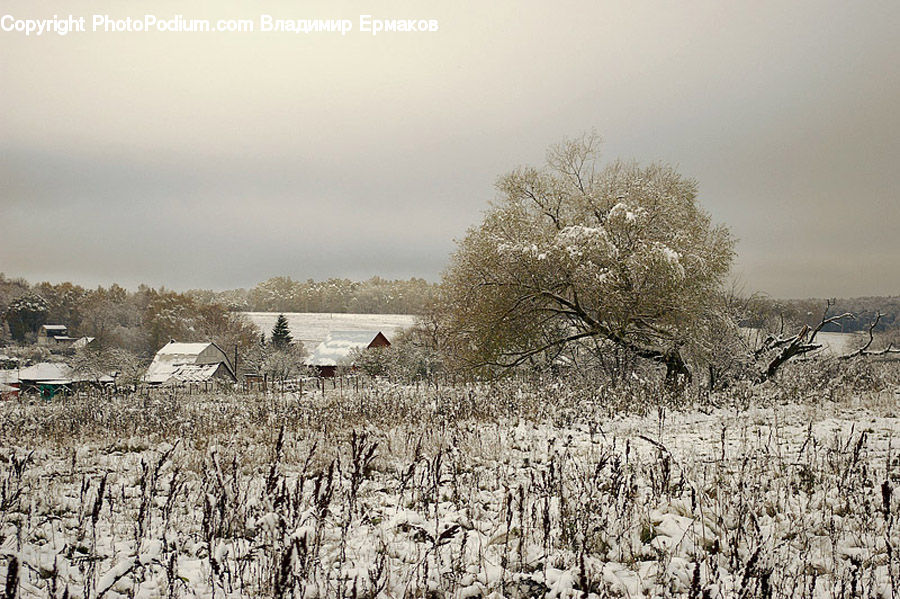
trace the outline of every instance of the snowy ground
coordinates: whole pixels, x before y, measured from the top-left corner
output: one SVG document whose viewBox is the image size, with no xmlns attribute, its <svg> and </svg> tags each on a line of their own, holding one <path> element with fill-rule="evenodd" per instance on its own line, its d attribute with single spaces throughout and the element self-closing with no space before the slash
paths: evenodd
<svg viewBox="0 0 900 599">
<path fill-rule="evenodd" d="M 384 385 L 359 392 L 306 397 L 250 395 L 134 398 L 114 401 L 73 400 L 66 404 L 8 403 L 0 406 L 0 554 L 0 580 L 18 580 L 20 597 L 269 597 L 765 597 L 898 597 L 900 472 L 900 394 L 894 389 L 833 402 L 785 404 L 759 400 L 748 409 L 650 409 L 647 415 L 610 415 L 602 392 L 585 398 L 522 387 L 461 387 L 430 389 Z"/>
<path fill-rule="evenodd" d="M 293 337 L 302 341 L 310 353 L 332 331 L 377 330 L 383 332 L 391 341 L 396 333 L 414 324 L 415 316 L 399 314 L 363 314 L 341 313 L 285 313 Z M 262 331 L 269 336 L 279 313 L 260 312 L 244 312 L 246 316 Z"/>
</svg>

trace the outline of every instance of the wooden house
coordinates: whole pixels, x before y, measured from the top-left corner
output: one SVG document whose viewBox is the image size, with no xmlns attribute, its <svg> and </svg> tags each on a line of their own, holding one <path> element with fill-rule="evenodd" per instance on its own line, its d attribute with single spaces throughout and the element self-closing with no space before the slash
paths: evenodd
<svg viewBox="0 0 900 599">
<path fill-rule="evenodd" d="M 69 336 L 67 326 L 55 324 L 45 324 L 40 327 L 37 337 L 37 344 L 52 349 L 67 349 L 76 339 Z"/>
</svg>

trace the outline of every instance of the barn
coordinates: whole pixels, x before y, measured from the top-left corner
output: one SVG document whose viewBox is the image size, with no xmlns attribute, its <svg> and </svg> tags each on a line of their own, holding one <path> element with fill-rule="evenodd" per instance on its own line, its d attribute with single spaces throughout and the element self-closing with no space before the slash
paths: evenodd
<svg viewBox="0 0 900 599">
<path fill-rule="evenodd" d="M 307 361 L 307 365 L 315 369 L 320 376 L 327 377 L 334 377 L 337 365 L 346 364 L 353 349 L 367 349 L 390 346 L 390 342 L 381 331 L 332 331 L 327 336 L 317 347 Z"/>
<path fill-rule="evenodd" d="M 224 351 L 213 342 L 183 343 L 172 340 L 158 351 L 143 377 L 143 382 L 152 385 L 170 385 L 203 384 L 219 382 L 236 382 L 235 371 Z"/>
</svg>

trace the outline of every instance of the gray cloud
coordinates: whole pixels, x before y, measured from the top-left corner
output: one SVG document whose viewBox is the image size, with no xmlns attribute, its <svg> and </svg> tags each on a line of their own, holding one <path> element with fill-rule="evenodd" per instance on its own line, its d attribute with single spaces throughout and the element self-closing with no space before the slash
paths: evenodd
<svg viewBox="0 0 900 599">
<path fill-rule="evenodd" d="M 298 277 L 439 276 L 456 239 L 481 218 L 498 175 L 521 164 L 540 163 L 547 145 L 593 127 L 604 136 L 606 156 L 668 161 L 700 182 L 702 204 L 741 239 L 736 273 L 748 288 L 782 296 L 900 294 L 900 175 L 895 167 L 900 151 L 900 74 L 894 41 L 900 6 L 887 2 L 624 3 L 568 2 L 423 3 L 397 1 L 361 5 L 357 2 L 272 2 L 265 10 L 283 16 L 375 14 L 440 18 L 440 33 L 403 36 L 99 35 L 29 38 L 0 33 L 3 90 L 0 94 L 0 211 L 3 223 L 0 270 L 34 279 L 163 284 L 178 288 L 247 286 L 274 274 Z M 24 1 L 7 2 L 3 12 L 31 17 L 108 11 L 124 15 L 146 13 L 145 5 L 101 4 L 78 0 L 39 10 Z M 154 13 L 213 18 L 259 14 L 255 3 L 196 3 L 191 12 L 173 1 L 154 4 Z M 44 221 L 58 227 L 50 237 L 38 233 Z"/>
</svg>

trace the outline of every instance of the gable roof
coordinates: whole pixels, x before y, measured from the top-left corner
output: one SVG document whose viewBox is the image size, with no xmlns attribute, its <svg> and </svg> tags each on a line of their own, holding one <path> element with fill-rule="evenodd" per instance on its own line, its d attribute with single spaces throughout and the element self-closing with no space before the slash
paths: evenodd
<svg viewBox="0 0 900 599">
<path fill-rule="evenodd" d="M 307 364 L 313 366 L 336 366 L 340 363 L 346 361 L 349 357 L 351 350 L 356 349 L 364 349 L 370 346 L 380 334 L 387 342 L 387 339 L 381 332 L 377 331 L 331 331 L 323 342 L 318 345 L 313 353 L 307 360 Z"/>
</svg>

